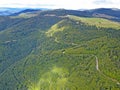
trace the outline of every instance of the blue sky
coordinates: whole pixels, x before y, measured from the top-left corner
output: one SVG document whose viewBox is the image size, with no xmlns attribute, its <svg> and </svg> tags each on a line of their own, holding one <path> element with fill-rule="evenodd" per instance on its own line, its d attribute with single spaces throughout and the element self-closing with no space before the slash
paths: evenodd
<svg viewBox="0 0 120 90">
<path fill-rule="evenodd" d="M 16 8 L 14 7 L 24 8 L 22 7 L 29 8 L 49 8 L 54 9 L 58 8 L 73 9 L 86 9 L 101 8 L 119 8 L 120 10 L 120 0 L 0 0 L 0 7 L 12 7 Z"/>
</svg>

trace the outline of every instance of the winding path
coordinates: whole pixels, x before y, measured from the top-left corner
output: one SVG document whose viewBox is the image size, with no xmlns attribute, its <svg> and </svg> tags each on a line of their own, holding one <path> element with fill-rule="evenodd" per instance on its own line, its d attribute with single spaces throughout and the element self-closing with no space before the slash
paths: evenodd
<svg viewBox="0 0 120 90">
<path fill-rule="evenodd" d="M 98 59 L 97 56 L 95 56 L 96 60 L 96 70 L 100 72 Z"/>
<path fill-rule="evenodd" d="M 117 80 L 108 76 L 103 73 L 102 72 L 99 68 L 99 62 L 98 57 L 94 55 L 96 59 L 95 58 L 96 62 L 96 70 L 100 72 L 99 73 L 103 75 L 105 77 L 111 80 L 119 85 L 120 85 L 120 82 Z"/>
</svg>

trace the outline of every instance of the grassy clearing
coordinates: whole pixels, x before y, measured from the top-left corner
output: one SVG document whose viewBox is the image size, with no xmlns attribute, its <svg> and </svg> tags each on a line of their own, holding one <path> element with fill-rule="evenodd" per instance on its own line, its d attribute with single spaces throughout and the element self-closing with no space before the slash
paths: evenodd
<svg viewBox="0 0 120 90">
<path fill-rule="evenodd" d="M 120 29 L 120 23 L 111 21 L 106 19 L 100 18 L 88 18 L 80 17 L 69 15 L 68 17 L 71 19 L 75 20 L 80 21 L 89 25 L 94 25 L 98 27 L 110 28 L 119 29 Z"/>
</svg>

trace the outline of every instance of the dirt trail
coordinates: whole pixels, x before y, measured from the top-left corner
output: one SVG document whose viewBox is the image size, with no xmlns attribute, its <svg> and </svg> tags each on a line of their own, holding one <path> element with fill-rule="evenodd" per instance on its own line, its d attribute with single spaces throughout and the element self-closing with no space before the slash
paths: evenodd
<svg viewBox="0 0 120 90">
<path fill-rule="evenodd" d="M 98 59 L 97 56 L 95 56 L 96 60 L 96 70 L 100 72 Z"/>
<path fill-rule="evenodd" d="M 111 80 L 119 85 L 120 85 L 120 82 L 117 80 L 106 75 L 99 69 L 99 61 L 97 56 L 95 56 L 96 60 L 96 70 L 100 72 L 100 74 L 101 74 L 105 77 Z"/>
<path fill-rule="evenodd" d="M 59 43 L 59 41 L 57 37 L 55 37 L 55 42 Z"/>
</svg>

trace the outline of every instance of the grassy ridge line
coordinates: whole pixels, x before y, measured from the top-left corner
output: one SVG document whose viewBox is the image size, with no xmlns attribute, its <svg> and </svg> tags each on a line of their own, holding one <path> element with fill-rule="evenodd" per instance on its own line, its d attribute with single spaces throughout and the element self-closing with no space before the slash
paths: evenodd
<svg viewBox="0 0 120 90">
<path fill-rule="evenodd" d="M 95 26 L 100 27 L 109 28 L 120 29 L 120 23 L 111 21 L 106 19 L 100 18 L 85 18 L 87 17 L 83 18 L 85 17 L 81 17 L 70 15 L 66 16 L 69 17 L 71 19 L 78 21 L 80 21 L 89 25 L 97 25 Z"/>
<path fill-rule="evenodd" d="M 63 27 L 59 28 L 58 25 L 59 25 L 65 21 L 66 20 L 62 20 L 60 21 L 56 24 L 51 27 L 50 30 L 47 31 L 46 34 L 49 38 L 50 35 L 52 37 L 55 32 L 59 32 L 64 30 L 66 27 Z"/>
</svg>

